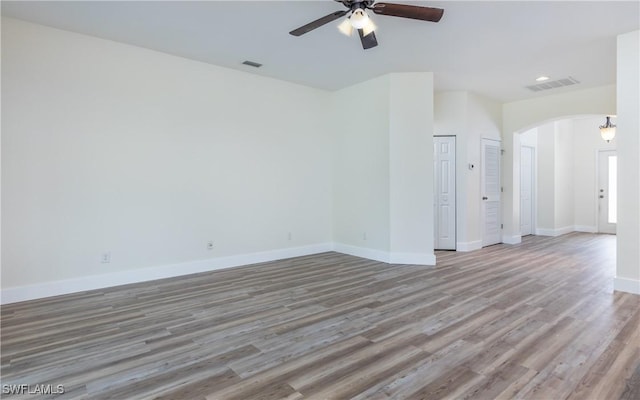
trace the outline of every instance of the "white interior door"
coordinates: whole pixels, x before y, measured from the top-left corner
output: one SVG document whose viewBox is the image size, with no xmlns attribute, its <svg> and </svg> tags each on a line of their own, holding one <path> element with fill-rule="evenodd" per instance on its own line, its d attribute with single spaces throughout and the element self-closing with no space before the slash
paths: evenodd
<svg viewBox="0 0 640 400">
<path fill-rule="evenodd" d="M 456 171 L 455 150 L 455 137 L 442 137 L 434 137 L 434 181 L 435 197 L 434 201 L 435 213 L 435 241 L 434 248 L 444 250 L 456 250 L 456 206 L 455 175 Z"/>
<path fill-rule="evenodd" d="M 501 197 L 500 174 L 500 142 L 495 140 L 482 139 L 481 191 L 482 201 L 481 213 L 482 219 L 482 245 L 487 246 L 499 243 L 501 242 Z"/>
<path fill-rule="evenodd" d="M 615 151 L 601 151 L 598 155 L 598 231 L 601 233 L 615 234 L 617 221 L 617 157 Z"/>
<path fill-rule="evenodd" d="M 520 228 L 522 236 L 534 234 L 534 224 L 534 168 L 534 147 L 522 146 L 521 149 L 520 182 L 521 186 L 520 197 Z"/>
</svg>

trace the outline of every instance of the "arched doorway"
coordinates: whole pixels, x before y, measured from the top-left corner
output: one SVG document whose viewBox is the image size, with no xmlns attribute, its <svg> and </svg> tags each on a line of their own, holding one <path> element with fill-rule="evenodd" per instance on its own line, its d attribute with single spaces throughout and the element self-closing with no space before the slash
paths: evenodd
<svg viewBox="0 0 640 400">
<path fill-rule="evenodd" d="M 576 115 L 545 121 L 514 133 L 517 137 L 512 151 L 519 154 L 519 164 L 514 166 L 520 181 L 520 190 L 514 193 L 519 206 L 518 234 L 522 236 L 529 234 L 549 236 L 557 236 L 575 231 L 584 232 L 602 232 L 602 214 L 608 204 L 607 200 L 615 199 L 615 193 L 609 194 L 609 187 L 604 184 L 602 176 L 609 178 L 607 174 L 599 173 L 599 166 L 604 165 L 601 159 L 605 153 L 610 154 L 616 150 L 616 141 L 606 142 L 600 138 L 599 126 L 604 121 L 602 115 Z"/>
</svg>

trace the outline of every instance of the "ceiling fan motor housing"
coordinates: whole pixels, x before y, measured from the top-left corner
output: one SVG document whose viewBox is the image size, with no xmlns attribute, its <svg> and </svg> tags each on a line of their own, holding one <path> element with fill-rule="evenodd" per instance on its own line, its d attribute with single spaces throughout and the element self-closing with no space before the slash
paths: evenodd
<svg viewBox="0 0 640 400">
<path fill-rule="evenodd" d="M 358 9 L 362 9 L 371 8 L 375 0 L 350 1 L 345 1 L 335 0 L 342 3 L 347 7 L 351 9 L 351 11 L 354 11 Z"/>
<path fill-rule="evenodd" d="M 439 22 L 443 14 L 444 9 L 436 8 L 383 2 L 375 3 L 375 0 L 333 0 L 344 5 L 349 10 L 338 11 L 334 12 L 293 30 L 289 33 L 294 36 L 300 36 L 346 15 L 351 11 L 351 15 L 347 18 L 351 20 L 353 28 L 356 28 L 360 37 L 363 49 L 370 49 L 378 45 L 374 30 L 375 26 L 371 23 L 365 11 L 368 9 L 376 14 L 434 22 Z M 347 31 L 351 32 L 351 28 Z"/>
</svg>

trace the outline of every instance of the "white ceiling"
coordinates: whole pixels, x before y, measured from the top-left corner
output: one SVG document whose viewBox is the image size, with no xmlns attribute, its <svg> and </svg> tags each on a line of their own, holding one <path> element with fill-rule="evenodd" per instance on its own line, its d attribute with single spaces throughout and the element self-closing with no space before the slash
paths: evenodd
<svg viewBox="0 0 640 400">
<path fill-rule="evenodd" d="M 364 51 L 357 37 L 346 37 L 335 29 L 340 19 L 300 37 L 290 36 L 289 31 L 329 13 L 343 9 L 342 5 L 331 0 L 317 1 L 140 1 L 2 2 L 2 15 L 139 46 L 209 63 L 329 90 L 335 90 L 391 72 L 418 71 L 434 71 L 436 90 L 469 90 L 503 102 L 615 83 L 616 35 L 640 29 L 640 1 L 549 1 L 397 1 L 390 2 L 445 8 L 444 16 L 439 24 L 387 16 L 373 15 L 379 47 Z M 578 85 L 536 93 L 524 88 L 541 74 L 557 79 L 571 76 L 582 82 Z M 259 62 L 265 65 L 259 69 L 241 65 L 244 59 Z"/>
</svg>

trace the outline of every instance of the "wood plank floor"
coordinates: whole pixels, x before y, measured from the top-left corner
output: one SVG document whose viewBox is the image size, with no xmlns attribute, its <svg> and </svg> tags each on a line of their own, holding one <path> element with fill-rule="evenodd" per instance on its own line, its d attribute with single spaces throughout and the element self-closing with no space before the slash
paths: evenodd
<svg viewBox="0 0 640 400">
<path fill-rule="evenodd" d="M 499 245 L 468 253 L 437 252 L 438 267 L 389 265 L 335 253 L 324 254 L 2 306 L 1 371 L 3 384 L 63 384 L 66 393 L 56 396 L 30 396 L 34 398 L 85 399 L 441 399 L 638 399 L 640 378 L 640 296 L 613 292 L 615 236 L 572 233 L 559 238 L 525 237 L 521 245 Z"/>
</svg>

